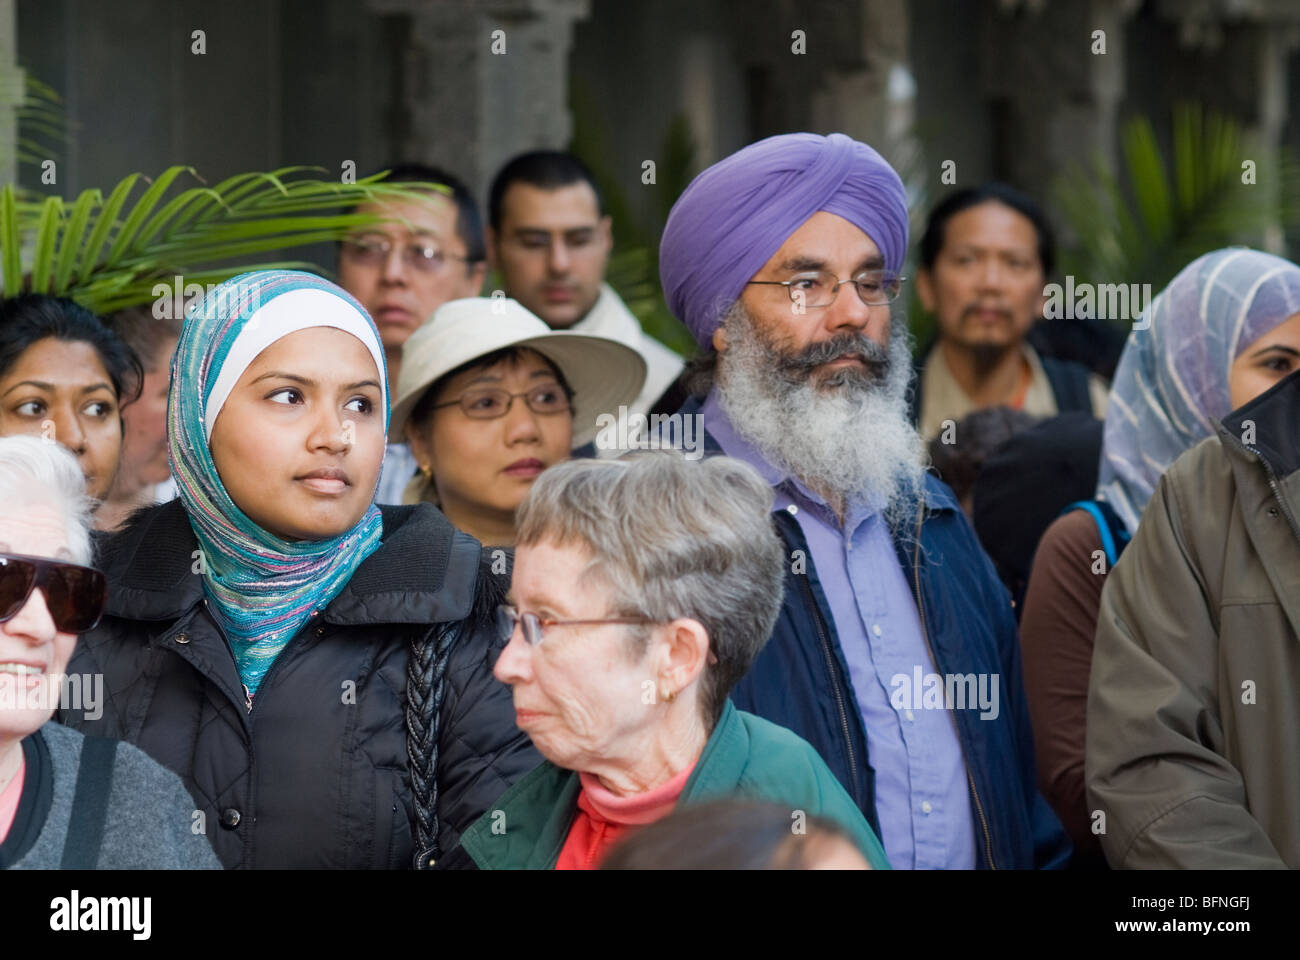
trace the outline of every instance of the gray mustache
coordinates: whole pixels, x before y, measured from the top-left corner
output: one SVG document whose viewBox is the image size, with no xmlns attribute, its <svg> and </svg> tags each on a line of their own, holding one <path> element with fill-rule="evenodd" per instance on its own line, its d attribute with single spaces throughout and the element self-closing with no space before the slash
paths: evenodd
<svg viewBox="0 0 1300 960">
<path fill-rule="evenodd" d="M 782 371 L 789 373 L 806 373 L 817 367 L 843 357 L 857 357 L 865 363 L 868 373 L 874 377 L 882 377 L 888 372 L 890 365 L 889 351 L 864 334 L 842 334 L 829 340 L 814 344 L 794 355 L 782 360 Z"/>
</svg>

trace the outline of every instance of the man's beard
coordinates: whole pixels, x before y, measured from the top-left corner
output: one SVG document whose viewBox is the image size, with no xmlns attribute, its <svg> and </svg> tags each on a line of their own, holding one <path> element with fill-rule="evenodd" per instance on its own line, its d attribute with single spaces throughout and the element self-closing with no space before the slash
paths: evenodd
<svg viewBox="0 0 1300 960">
<path fill-rule="evenodd" d="M 728 347 L 719 356 L 717 383 L 720 401 L 734 429 L 773 465 L 799 478 L 806 486 L 884 514 L 895 532 L 907 533 L 920 505 L 926 461 L 926 446 L 908 417 L 907 390 L 912 373 L 910 339 L 903 323 L 894 323 L 887 349 L 860 332 L 845 333 L 791 354 L 763 334 L 738 300 L 724 319 Z M 848 366 L 821 373 L 816 368 L 842 356 L 857 356 L 866 367 Z"/>
<path fill-rule="evenodd" d="M 1018 349 L 1020 340 L 1013 338 L 1005 342 L 992 342 L 985 340 L 970 340 L 960 335 L 965 329 L 970 316 L 983 308 L 998 309 L 1006 318 L 1009 325 L 1015 321 L 1010 309 L 997 305 L 984 304 L 977 301 L 966 306 L 961 313 L 958 328 L 959 334 L 956 338 L 956 344 L 969 358 L 975 368 L 977 377 L 982 378 L 986 377 L 1001 364 L 1008 354 Z"/>
</svg>

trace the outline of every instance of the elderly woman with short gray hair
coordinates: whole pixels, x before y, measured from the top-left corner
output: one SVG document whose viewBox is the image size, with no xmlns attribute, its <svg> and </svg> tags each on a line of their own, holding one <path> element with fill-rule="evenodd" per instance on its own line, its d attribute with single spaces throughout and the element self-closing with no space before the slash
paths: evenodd
<svg viewBox="0 0 1300 960">
<path fill-rule="evenodd" d="M 578 460 L 558 465 L 543 473 L 520 508 L 510 604 L 500 609 L 501 634 L 508 641 L 495 666 L 495 676 L 512 687 L 517 724 L 547 760 L 510 789 L 463 835 L 460 846 L 440 862 L 441 867 L 592 869 L 622 836 L 671 812 L 675 807 L 731 795 L 775 802 L 790 808 L 792 835 L 799 836 L 807 816 L 824 816 L 842 825 L 873 867 L 888 867 L 883 850 L 862 814 L 812 747 L 792 732 L 734 708 L 728 693 L 749 668 L 775 624 L 782 596 L 784 551 L 770 521 L 771 488 L 745 463 L 722 456 L 691 463 L 674 453 L 656 451 L 609 461 Z"/>
<path fill-rule="evenodd" d="M 0 438 L 0 869 L 95 869 L 220 868 L 181 779 L 131 745 L 84 735 L 50 720 L 60 699 L 70 699 L 62 706 L 92 714 L 102 708 L 103 684 L 83 689 L 65 675 L 79 633 L 92 629 L 104 610 L 107 586 L 103 574 L 91 566 L 90 507 L 84 476 L 72 454 L 61 446 L 28 436 Z"/>
</svg>

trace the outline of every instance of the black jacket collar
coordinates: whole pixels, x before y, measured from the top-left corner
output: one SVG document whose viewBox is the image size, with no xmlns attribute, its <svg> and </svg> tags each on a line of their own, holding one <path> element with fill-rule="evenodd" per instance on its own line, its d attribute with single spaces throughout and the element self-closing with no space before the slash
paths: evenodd
<svg viewBox="0 0 1300 960">
<path fill-rule="evenodd" d="M 343 626 L 381 622 L 427 624 L 465 619 L 472 608 L 481 548 L 473 538 L 456 530 L 437 509 L 426 503 L 413 506 L 382 506 L 383 534 L 381 546 L 359 566 L 348 583 L 324 610 L 323 620 Z M 129 619 L 165 621 L 179 618 L 203 600 L 197 541 L 179 499 L 137 513 L 125 529 L 116 534 L 97 537 L 96 556 L 109 581 L 107 615 Z"/>
</svg>

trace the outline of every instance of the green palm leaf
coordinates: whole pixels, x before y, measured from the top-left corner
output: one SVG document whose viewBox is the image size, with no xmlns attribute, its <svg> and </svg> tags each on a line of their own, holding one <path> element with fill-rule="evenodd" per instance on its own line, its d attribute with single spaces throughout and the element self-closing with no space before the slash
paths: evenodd
<svg viewBox="0 0 1300 960">
<path fill-rule="evenodd" d="M 115 224 L 116 218 L 127 197 L 140 175 L 133 173 L 119 182 L 110 195 L 108 201 L 100 212 L 98 220 L 83 251 L 80 271 L 83 276 L 88 274 L 98 261 L 100 252 L 107 240 L 110 231 Z"/>
<path fill-rule="evenodd" d="M 96 188 L 81 192 L 73 206 L 71 217 L 63 233 L 51 288 L 58 290 L 64 290 L 68 288 L 93 210 L 104 202 L 102 195 Z"/>
<path fill-rule="evenodd" d="M 177 177 L 184 172 L 194 172 L 191 167 L 173 166 L 164 172 L 145 192 L 135 205 L 119 230 L 105 261 L 105 266 L 112 267 L 120 258 L 136 234 L 145 219 Z"/>
<path fill-rule="evenodd" d="M 1096 158 L 1088 168 L 1076 166 L 1056 183 L 1053 194 L 1067 232 L 1062 261 L 1064 271 L 1088 283 L 1150 283 L 1155 291 L 1163 287 L 1184 265 L 1207 251 L 1236 243 L 1260 244 L 1269 229 L 1300 227 L 1300 167 L 1290 155 L 1266 151 L 1248 141 L 1240 124 L 1228 116 L 1204 112 L 1198 105 L 1181 104 L 1172 111 L 1167 153 L 1162 150 L 1152 122 L 1137 116 L 1124 125 L 1121 141 L 1122 167 L 1117 176 Z M 1243 175 L 1243 160 L 1255 162 L 1254 183 Z"/>
<path fill-rule="evenodd" d="M 14 187 L 7 183 L 0 192 L 0 262 L 3 266 L 3 290 L 6 297 L 13 296 L 19 292 L 22 282 L 18 224 L 18 218 L 15 208 Z"/>
<path fill-rule="evenodd" d="M 55 245 L 58 238 L 58 226 L 63 216 L 63 203 L 59 197 L 48 197 L 43 205 L 36 233 L 36 245 L 32 271 L 31 286 L 37 290 L 48 286 L 51 272 L 54 262 Z"/>
<path fill-rule="evenodd" d="M 360 227 L 395 218 L 351 209 L 370 200 L 416 198 L 427 188 L 446 189 L 438 184 L 384 184 L 382 173 L 353 184 L 315 180 L 303 176 L 316 168 L 294 167 L 235 175 L 212 187 L 202 185 L 180 189 L 183 176 L 199 177 L 191 168 L 175 165 L 150 182 L 133 202 L 142 175 L 133 173 L 119 182 L 105 199 L 98 189 L 85 190 L 71 204 L 52 196 L 40 202 L 18 199 L 11 185 L 0 196 L 0 267 L 6 297 L 25 290 L 71 297 L 97 313 L 151 301 L 155 285 L 181 275 L 186 283 L 215 283 L 249 270 L 278 267 L 326 271 L 301 260 L 280 260 L 272 265 L 260 261 L 266 253 L 338 240 Z M 31 250 L 31 274 L 24 277 L 22 250 Z"/>
</svg>

